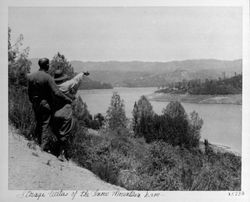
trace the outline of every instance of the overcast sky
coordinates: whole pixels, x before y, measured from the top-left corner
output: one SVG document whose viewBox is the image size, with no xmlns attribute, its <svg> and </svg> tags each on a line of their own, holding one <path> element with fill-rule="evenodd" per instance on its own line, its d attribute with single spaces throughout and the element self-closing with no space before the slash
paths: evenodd
<svg viewBox="0 0 250 202">
<path fill-rule="evenodd" d="M 30 46 L 30 58 L 37 57 L 45 57 L 52 58 L 58 51 L 66 56 L 67 60 L 98 61 L 116 60 L 123 61 L 139 60 L 144 61 L 166 61 L 191 59 L 210 58 L 231 60 L 242 58 L 242 9 L 235 7 L 170 7 L 106 8 L 100 8 L 96 7 L 90 8 L 47 8 L 41 7 L 39 8 L 9 8 L 9 25 L 12 30 L 12 42 L 21 32 L 24 36 L 24 46 Z"/>
</svg>

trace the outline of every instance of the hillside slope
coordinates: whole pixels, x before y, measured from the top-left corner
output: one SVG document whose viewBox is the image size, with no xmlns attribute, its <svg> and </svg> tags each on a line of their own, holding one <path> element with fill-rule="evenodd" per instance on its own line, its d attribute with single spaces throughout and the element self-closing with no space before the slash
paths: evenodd
<svg viewBox="0 0 250 202">
<path fill-rule="evenodd" d="M 35 190 L 45 190 L 60 189 L 75 190 L 79 189 L 86 190 L 124 190 L 123 188 L 106 183 L 101 180 L 91 172 L 89 170 L 79 167 L 72 162 L 63 162 L 59 161 L 56 157 L 47 153 L 40 151 L 39 147 L 32 144 L 17 133 L 13 128 L 9 127 L 9 170 L 8 183 L 9 189 L 14 190 L 24 190 L 28 189 Z"/>
</svg>

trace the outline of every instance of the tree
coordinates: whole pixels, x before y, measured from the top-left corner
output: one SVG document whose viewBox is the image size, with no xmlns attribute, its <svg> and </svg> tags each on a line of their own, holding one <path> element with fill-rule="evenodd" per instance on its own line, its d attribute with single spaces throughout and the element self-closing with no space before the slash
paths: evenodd
<svg viewBox="0 0 250 202">
<path fill-rule="evenodd" d="M 74 76 L 74 71 L 72 65 L 67 60 L 64 55 L 63 55 L 58 52 L 53 58 L 50 63 L 50 67 L 49 72 L 53 77 L 55 72 L 55 71 L 59 69 L 60 69 L 64 72 L 62 73 L 65 74 L 71 78 Z"/>
<path fill-rule="evenodd" d="M 151 104 L 146 97 L 146 96 L 143 95 L 143 97 L 142 95 L 138 102 L 138 106 L 139 116 L 143 116 L 141 115 L 148 116 L 153 116 L 154 114 L 153 108 Z"/>
<path fill-rule="evenodd" d="M 199 146 L 200 136 L 200 131 L 202 127 L 203 123 L 203 120 L 201 119 L 196 111 L 194 111 L 190 114 L 189 125 L 189 146 L 191 147 L 195 147 Z"/>
<path fill-rule="evenodd" d="M 152 139 L 151 134 L 153 132 L 152 130 L 154 113 L 152 105 L 150 103 L 147 98 L 143 95 L 139 100 L 137 104 L 136 102 L 134 105 L 133 114 L 133 129 L 135 133 L 136 136 L 143 136 L 147 139 Z M 150 136 L 150 138 L 146 138 L 146 136 Z"/>
<path fill-rule="evenodd" d="M 13 50 L 13 48 L 11 44 L 11 30 L 9 26 L 8 29 L 8 59 L 9 63 L 12 62 L 14 62 L 16 55 L 17 54 L 15 50 Z"/>
<path fill-rule="evenodd" d="M 165 107 L 167 108 L 163 109 L 163 116 L 169 117 L 168 122 L 169 127 L 168 131 L 170 131 L 166 134 L 168 137 L 169 138 L 164 138 L 166 141 L 175 146 L 177 145 L 181 146 L 185 146 L 188 147 L 189 143 L 189 139 L 188 135 L 189 127 L 188 118 L 186 113 L 183 107 L 180 102 L 176 101 L 172 101 Z"/>
<path fill-rule="evenodd" d="M 181 118 L 186 119 L 187 117 L 187 115 L 183 107 L 180 102 L 176 101 L 172 101 L 165 107 L 167 108 L 164 108 L 162 112 L 163 112 L 164 115 L 168 115 L 172 118 Z"/>
<path fill-rule="evenodd" d="M 31 63 L 28 59 L 29 47 L 22 49 L 23 35 L 20 35 L 13 46 L 11 40 L 11 30 L 12 29 L 8 28 L 8 77 L 9 81 L 8 86 L 8 117 L 11 124 L 20 130 L 21 134 L 30 139 L 34 138 L 34 131 L 35 125 L 33 112 L 31 104 L 28 97 L 27 90 L 27 75 L 30 71 L 30 67 Z"/>
<path fill-rule="evenodd" d="M 185 148 L 190 149 L 199 146 L 200 136 L 200 131 L 202 127 L 203 123 L 203 120 L 199 117 L 198 113 L 194 111 L 190 114 L 190 119 L 187 115 L 183 107 L 180 102 L 174 101 L 176 102 L 170 102 L 164 110 L 163 108 L 163 115 L 167 118 L 162 120 L 160 119 L 162 125 L 165 121 L 165 128 L 167 132 L 168 133 L 160 133 L 159 137 L 165 141 L 175 146 L 177 145 L 187 147 Z"/>
<path fill-rule="evenodd" d="M 139 112 L 138 107 L 136 102 L 135 101 L 134 106 L 132 113 L 133 118 L 132 119 L 132 127 L 135 134 L 139 133 L 138 132 L 138 127 L 139 121 L 138 123 L 139 119 L 138 121 L 139 117 Z"/>
<path fill-rule="evenodd" d="M 112 130 L 120 128 L 126 128 L 127 126 L 127 120 L 125 112 L 125 107 L 124 102 L 120 97 L 120 95 L 116 92 L 114 92 L 112 96 L 110 105 L 107 111 L 107 114 L 105 118 L 106 126 L 107 127 Z"/>
<path fill-rule="evenodd" d="M 23 34 L 22 36 L 21 34 L 13 46 L 11 43 L 11 30 L 12 29 L 8 28 L 8 70 L 9 86 L 12 85 L 17 86 L 15 87 L 27 86 L 27 75 L 30 71 L 30 69 L 31 63 L 29 59 L 28 61 L 29 47 L 24 48 L 26 49 L 20 50 L 21 46 L 22 48 Z"/>
</svg>

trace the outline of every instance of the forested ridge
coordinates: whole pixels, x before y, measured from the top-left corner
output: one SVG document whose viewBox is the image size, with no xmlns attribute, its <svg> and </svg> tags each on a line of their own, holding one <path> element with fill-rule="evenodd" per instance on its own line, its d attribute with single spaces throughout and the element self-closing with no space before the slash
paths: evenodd
<svg viewBox="0 0 250 202">
<path fill-rule="evenodd" d="M 194 95 L 218 95 L 237 94 L 241 94 L 242 92 L 242 74 L 238 74 L 238 76 L 235 72 L 235 76 L 228 78 L 223 78 L 225 79 L 220 78 L 216 79 L 206 79 L 204 82 L 199 79 L 192 80 L 188 81 L 184 80 L 181 82 L 174 82 L 169 84 L 165 86 L 161 89 L 156 91 L 158 93 L 172 93 L 183 94 L 188 93 Z"/>
</svg>

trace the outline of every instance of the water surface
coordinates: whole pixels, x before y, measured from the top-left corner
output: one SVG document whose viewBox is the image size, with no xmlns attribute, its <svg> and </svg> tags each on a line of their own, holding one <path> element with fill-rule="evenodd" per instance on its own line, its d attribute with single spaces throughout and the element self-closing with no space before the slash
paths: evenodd
<svg viewBox="0 0 250 202">
<path fill-rule="evenodd" d="M 183 106 L 188 114 L 194 110 L 203 118 L 204 124 L 202 128 L 201 135 L 202 139 L 208 139 L 210 143 L 215 143 L 223 145 L 228 146 L 234 151 L 241 153 L 241 138 L 242 116 L 242 105 L 220 104 L 202 104 L 186 103 L 182 103 Z M 154 92 L 157 88 L 114 88 L 116 89 L 86 90 L 82 90 L 78 92 L 86 103 L 91 114 L 101 113 L 105 114 L 110 104 L 111 97 L 114 91 L 118 92 L 121 97 L 124 101 L 126 114 L 128 118 L 132 118 L 132 112 L 135 101 L 138 101 L 142 95 L 148 95 Z M 153 109 L 156 113 L 161 114 L 162 110 L 169 102 L 163 102 L 151 101 Z"/>
</svg>

